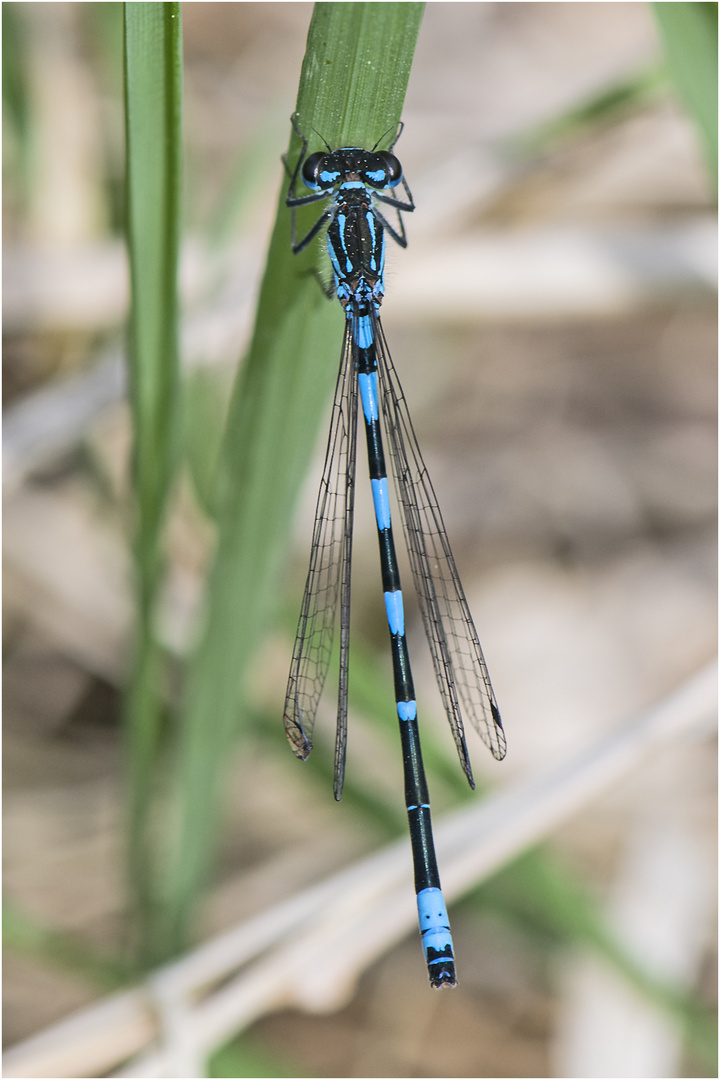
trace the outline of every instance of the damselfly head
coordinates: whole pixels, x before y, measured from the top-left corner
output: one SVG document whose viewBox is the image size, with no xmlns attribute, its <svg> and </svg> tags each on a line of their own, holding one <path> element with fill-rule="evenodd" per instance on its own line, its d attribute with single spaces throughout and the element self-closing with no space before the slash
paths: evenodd
<svg viewBox="0 0 720 1080">
<path fill-rule="evenodd" d="M 314 191 L 328 190 L 345 181 L 353 181 L 381 190 L 389 187 L 394 188 L 401 182 L 403 173 L 399 160 L 390 151 L 367 151 L 353 147 L 346 147 L 328 153 L 320 151 L 310 154 L 303 163 L 301 173 L 303 184 Z"/>
</svg>

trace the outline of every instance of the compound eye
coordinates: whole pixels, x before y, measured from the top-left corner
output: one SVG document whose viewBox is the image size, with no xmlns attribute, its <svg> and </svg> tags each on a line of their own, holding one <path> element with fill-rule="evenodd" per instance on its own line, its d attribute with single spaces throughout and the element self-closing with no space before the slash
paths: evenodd
<svg viewBox="0 0 720 1080">
<path fill-rule="evenodd" d="M 403 173 L 401 163 L 394 155 L 387 151 L 379 151 L 376 156 L 382 160 L 386 173 L 386 184 L 394 188 L 401 181 Z"/>
<path fill-rule="evenodd" d="M 322 152 L 315 152 L 307 157 L 302 166 L 301 174 L 303 182 L 308 188 L 315 189 L 324 186 L 329 186 L 324 183 L 322 176 L 323 163 L 327 156 Z"/>
</svg>

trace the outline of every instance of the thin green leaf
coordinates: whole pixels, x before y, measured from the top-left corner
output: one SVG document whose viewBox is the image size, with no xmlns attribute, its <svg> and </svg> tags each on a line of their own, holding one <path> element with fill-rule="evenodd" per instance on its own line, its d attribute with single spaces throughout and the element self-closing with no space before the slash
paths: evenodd
<svg viewBox="0 0 720 1080">
<path fill-rule="evenodd" d="M 6 125 L 3 134 L 3 176 L 7 172 L 6 199 L 8 189 L 23 207 L 33 183 L 32 170 L 33 130 L 32 97 L 29 84 L 27 51 L 27 30 L 20 5 L 6 3 L 2 8 L 2 77 L 3 119 Z"/>
<path fill-rule="evenodd" d="M 664 44 L 669 70 L 677 86 L 680 97 L 699 130 L 708 167 L 717 190 L 718 136 L 718 4 L 713 2 L 659 2 L 652 5 Z"/>
<path fill-rule="evenodd" d="M 125 90 L 127 205 L 126 222 L 131 284 L 131 310 L 129 330 L 130 394 L 133 428 L 134 555 L 139 608 L 134 660 L 126 700 L 130 795 L 130 879 L 141 924 L 145 962 L 152 960 L 151 910 L 153 903 L 154 858 L 149 839 L 150 811 L 160 752 L 161 704 L 161 656 L 153 631 L 154 612 L 164 573 L 162 531 L 177 460 L 179 398 L 177 277 L 180 233 L 182 56 L 180 9 L 179 3 L 129 3 L 125 5 Z"/>
<path fill-rule="evenodd" d="M 664 67 L 654 64 L 606 87 L 601 91 L 545 121 L 534 125 L 514 140 L 522 150 L 535 153 L 550 149 L 559 142 L 575 139 L 595 130 L 598 126 L 618 122 L 620 118 L 634 110 L 647 106 L 648 102 L 657 98 L 659 93 L 667 89 L 668 77 Z"/>
</svg>

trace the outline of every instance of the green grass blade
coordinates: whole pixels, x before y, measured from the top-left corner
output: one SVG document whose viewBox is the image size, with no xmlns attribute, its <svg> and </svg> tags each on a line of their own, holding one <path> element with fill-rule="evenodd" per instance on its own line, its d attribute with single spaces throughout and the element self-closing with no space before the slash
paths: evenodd
<svg viewBox="0 0 720 1080">
<path fill-rule="evenodd" d="M 7 176 L 6 199 L 8 190 L 24 209 L 33 182 L 32 165 L 33 119 L 26 37 L 27 31 L 19 5 L 5 3 L 2 7 L 2 88 L 4 131 L 3 148 L 3 177 Z M 14 169 L 8 167 L 8 156 Z"/>
<path fill-rule="evenodd" d="M 138 620 L 134 660 L 126 700 L 129 783 L 129 851 L 131 888 L 143 930 L 145 961 L 150 961 L 153 858 L 149 838 L 151 799 L 160 753 L 161 700 L 160 695 L 161 655 L 153 633 L 154 611 L 164 572 L 162 530 L 177 459 L 179 397 L 177 272 L 179 251 L 182 143 L 181 112 L 182 78 L 182 41 L 179 3 L 126 3 L 125 8 L 125 90 L 127 203 L 126 224 L 131 283 L 131 310 L 129 331 L 130 395 L 133 430 L 134 557 L 138 598 Z"/>
<path fill-rule="evenodd" d="M 677 86 L 680 97 L 699 130 L 708 167 L 717 190 L 718 136 L 718 5 L 714 2 L 659 2 L 652 5 L 663 41 L 669 70 Z"/>
<path fill-rule="evenodd" d="M 596 130 L 598 126 L 617 122 L 625 115 L 646 106 L 666 90 L 669 80 L 665 66 L 656 63 L 616 82 L 547 120 L 534 124 L 513 141 L 522 151 L 535 154 L 551 150 L 559 143 L 579 138 Z"/>
<path fill-rule="evenodd" d="M 164 951 L 170 953 L 182 947 L 208 871 L 217 836 L 222 770 L 242 720 L 241 703 L 246 670 L 273 611 L 296 497 L 313 451 L 319 423 L 325 415 L 339 354 L 343 319 L 337 304 L 327 303 L 312 273 L 312 255 L 295 258 L 291 255 L 289 214 L 284 205 L 287 179 L 280 196 L 251 347 L 235 386 L 221 459 L 218 496 L 219 542 L 208 591 L 206 628 L 189 676 L 180 734 L 177 798 L 178 840 L 168 876 Z M 423 6 L 412 3 L 357 4 L 327 3 L 314 7 L 297 104 L 303 130 L 314 128 L 336 145 L 340 139 L 370 145 L 398 124 Z M 284 738 L 278 716 L 278 739 Z"/>
</svg>

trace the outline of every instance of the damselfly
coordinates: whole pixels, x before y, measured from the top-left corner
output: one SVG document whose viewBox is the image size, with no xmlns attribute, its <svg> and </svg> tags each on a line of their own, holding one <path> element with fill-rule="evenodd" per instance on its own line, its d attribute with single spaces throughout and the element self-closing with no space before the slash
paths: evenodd
<svg viewBox="0 0 720 1080">
<path fill-rule="evenodd" d="M 350 588 L 359 393 L 365 425 L 370 477 L 379 539 L 381 574 L 391 643 L 396 704 L 403 753 L 406 802 L 412 850 L 420 929 L 431 985 L 438 988 L 456 985 L 453 945 L 439 877 L 432 832 L 428 792 L 421 753 L 414 688 L 405 633 L 402 592 L 392 530 L 381 422 L 382 415 L 412 573 L 439 687 L 464 773 L 474 788 L 462 720 L 463 711 L 497 759 L 503 759 L 506 747 L 502 724 L 478 638 L 450 548 L 435 494 L 425 467 L 379 317 L 384 290 L 385 232 L 404 248 L 407 244 L 402 214 L 416 209 L 399 161 L 392 152 L 402 129 L 401 124 L 388 150 L 329 147 L 306 156 L 308 144 L 293 118 L 293 126 L 303 146 L 290 180 L 287 202 L 292 214 L 292 251 L 299 254 L 325 228 L 336 294 L 347 316 L 325 463 L 317 503 L 310 561 L 288 684 L 284 717 L 285 729 L 295 755 L 305 761 L 311 751 L 313 727 L 330 660 L 339 600 L 340 610 L 340 668 L 335 753 L 334 795 L 339 801 L 344 783 L 347 725 Z M 295 208 L 324 201 L 327 205 L 307 234 L 296 239 Z M 397 228 L 385 220 L 385 206 L 397 212 Z M 296 193 L 298 176 L 311 194 Z M 405 198 L 396 197 L 400 185 Z"/>
</svg>

